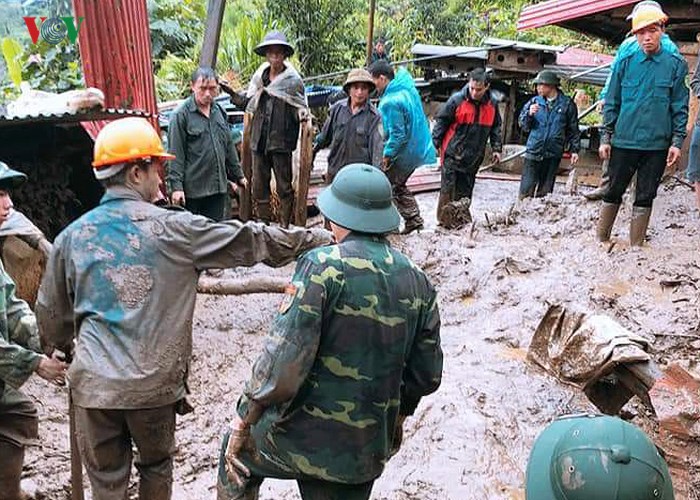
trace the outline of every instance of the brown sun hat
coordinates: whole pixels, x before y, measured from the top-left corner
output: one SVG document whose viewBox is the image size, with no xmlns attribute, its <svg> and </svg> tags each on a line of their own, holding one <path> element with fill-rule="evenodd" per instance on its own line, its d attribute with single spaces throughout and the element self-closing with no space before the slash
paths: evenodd
<svg viewBox="0 0 700 500">
<path fill-rule="evenodd" d="M 347 94 L 350 86 L 354 83 L 367 83 L 370 87 L 370 91 L 372 91 L 376 88 L 372 77 L 370 73 L 365 69 L 360 68 L 358 69 L 354 69 L 350 71 L 346 80 L 343 86 L 343 91 Z"/>
</svg>

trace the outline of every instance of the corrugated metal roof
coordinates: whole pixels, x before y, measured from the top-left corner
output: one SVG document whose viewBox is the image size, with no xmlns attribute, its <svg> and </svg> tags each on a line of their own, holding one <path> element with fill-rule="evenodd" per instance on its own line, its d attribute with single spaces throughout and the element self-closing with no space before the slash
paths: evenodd
<svg viewBox="0 0 700 500">
<path fill-rule="evenodd" d="M 487 49 L 505 46 L 511 46 L 507 48 L 511 48 L 517 50 L 528 50 L 558 53 L 564 52 L 567 48 L 564 46 L 555 46 L 531 43 L 519 41 L 488 37 L 483 42 Z"/>
<path fill-rule="evenodd" d="M 610 72 L 610 67 L 596 69 L 584 75 L 580 76 L 575 79 L 576 82 L 587 83 L 603 87 Z M 555 71 L 562 79 L 569 79 L 574 75 L 591 69 L 591 66 L 565 65 L 545 65 L 544 68 Z"/>
<path fill-rule="evenodd" d="M 74 0 L 75 15 L 86 18 L 79 34 L 79 42 L 81 61 L 87 86 L 99 88 L 105 93 L 105 105 L 112 108 L 141 109 L 151 114 L 153 126 L 158 126 L 156 118 L 157 110 L 147 10 L 145 0 Z M 97 124 L 85 127 L 93 138 L 102 126 Z"/>
<path fill-rule="evenodd" d="M 638 0 L 551 0 L 528 6 L 523 9 L 517 23 L 517 28 L 519 31 L 536 28 L 553 24 L 557 24 L 568 20 L 583 17 L 588 15 L 602 12 L 633 4 Z"/>
<path fill-rule="evenodd" d="M 100 121 L 105 120 L 112 120 L 130 116 L 149 118 L 153 117 L 152 114 L 144 111 L 108 108 L 103 110 L 101 109 L 78 112 L 70 112 L 54 114 L 50 113 L 38 113 L 21 117 L 10 117 L 0 115 L 0 127 L 13 126 L 38 123 L 56 123 L 56 124 Z"/>
<path fill-rule="evenodd" d="M 473 59 L 486 60 L 488 55 L 487 49 L 480 47 L 456 46 L 450 46 L 423 44 L 416 44 L 412 46 L 411 51 L 415 56 L 431 56 L 454 57 L 469 59 Z"/>
<path fill-rule="evenodd" d="M 557 65 L 582 66 L 595 67 L 612 61 L 614 56 L 602 54 L 575 47 L 569 47 L 562 53 L 557 55 Z"/>
</svg>

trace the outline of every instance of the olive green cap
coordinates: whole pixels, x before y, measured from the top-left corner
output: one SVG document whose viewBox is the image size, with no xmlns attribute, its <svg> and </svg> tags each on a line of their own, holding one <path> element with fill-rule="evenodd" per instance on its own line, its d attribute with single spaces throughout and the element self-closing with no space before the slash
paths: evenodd
<svg viewBox="0 0 700 500">
<path fill-rule="evenodd" d="M 26 174 L 12 169 L 4 162 L 0 161 L 0 189 L 13 189 L 18 187 L 24 183 L 27 179 Z"/>
<path fill-rule="evenodd" d="M 544 70 L 539 72 L 536 77 L 533 81 L 534 84 L 543 84 L 559 86 L 560 84 L 560 79 L 557 74 L 553 71 L 549 70 Z"/>
<path fill-rule="evenodd" d="M 553 422 L 540 434 L 534 445 L 528 462 L 526 476 L 526 499 L 533 500 L 674 500 L 673 489 L 667 465 L 655 446 L 645 433 L 635 426 L 615 417 L 595 415 L 578 415 L 563 417 Z"/>
<path fill-rule="evenodd" d="M 375 167 L 365 164 L 351 164 L 342 168 L 335 177 L 330 187 L 326 188 L 318 197 L 318 205 L 321 212 L 327 219 L 347 229 L 358 232 L 377 234 L 386 234 L 399 228 L 400 216 L 392 201 L 392 190 L 390 182 L 382 171 Z"/>
</svg>

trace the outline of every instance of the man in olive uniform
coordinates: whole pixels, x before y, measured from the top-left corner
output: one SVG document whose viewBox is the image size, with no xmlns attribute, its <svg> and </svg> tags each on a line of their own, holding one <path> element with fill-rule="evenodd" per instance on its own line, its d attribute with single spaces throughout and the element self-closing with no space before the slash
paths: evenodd
<svg viewBox="0 0 700 500">
<path fill-rule="evenodd" d="M 526 498 L 534 500 L 575 500 L 579 499 L 614 500 L 638 500 L 643 499 L 674 500 L 673 487 L 667 465 L 654 444 L 639 428 L 616 417 L 595 415 L 568 415 L 555 420 L 540 434 L 533 446 L 528 462 L 526 476 Z"/>
<path fill-rule="evenodd" d="M 400 216 L 392 204 L 392 184 L 380 170 L 372 166 L 355 164 L 344 167 L 317 200 L 322 213 L 329 220 L 338 244 L 309 252 L 300 260 L 263 349 L 254 366 L 222 446 L 218 480 L 218 499 L 255 499 L 264 477 L 297 480 L 303 499 L 368 500 L 374 482 L 400 444 L 404 418 L 413 414 L 421 398 L 440 387 L 443 360 L 440 344 L 440 321 L 435 290 L 427 278 L 407 257 L 390 246 L 385 236 L 399 228 Z"/>
<path fill-rule="evenodd" d="M 370 93 L 374 91 L 375 85 L 370 73 L 364 69 L 353 69 L 349 74 L 343 87 L 344 91 L 349 97 L 334 104 L 324 125 L 314 144 L 314 153 L 323 148 L 330 146 L 326 181 L 329 185 L 343 166 L 355 163 L 363 163 L 370 164 L 381 168 L 383 151 L 382 120 L 378 110 L 369 100 Z"/>
<path fill-rule="evenodd" d="M 34 373 L 51 382 L 64 383 L 67 365 L 55 357 L 49 358 L 41 353 L 36 319 L 26 302 L 15 297 L 15 284 L 0 263 L 0 277 L 2 289 L 0 293 L 0 500 L 19 500 L 23 498 L 20 488 L 20 484 L 25 448 L 36 440 L 38 433 L 38 419 L 36 407 L 33 402 L 17 390 Z M 7 221 L 14 209 L 9 191 L 27 181 L 25 174 L 11 169 L 4 163 L 0 161 L 0 227 Z"/>
<path fill-rule="evenodd" d="M 175 158 L 169 162 L 166 179 L 167 187 L 173 204 L 183 206 L 193 213 L 205 216 L 215 221 L 221 221 L 226 217 L 229 181 L 245 187 L 246 182 L 241 169 L 232 134 L 228 124 L 226 111 L 215 100 L 218 90 L 217 76 L 211 68 L 200 67 L 193 74 L 191 80 L 192 95 L 181 104 L 173 113 L 168 130 L 168 148 Z"/>
<path fill-rule="evenodd" d="M 204 269 L 249 266 L 262 262 L 274 266 L 287 264 L 303 251 L 332 241 L 330 233 L 321 229 L 286 231 L 251 223 L 244 225 L 236 221 L 218 223 L 182 210 L 167 210 L 152 204 L 160 189 L 159 167 L 172 156 L 165 152 L 155 129 L 143 118 L 126 118 L 109 123 L 100 131 L 94 146 L 94 174 L 107 190 L 99 206 L 82 216 L 62 232 L 56 240 L 39 293 L 36 312 L 46 346 L 64 346 L 78 339 L 69 371 L 80 452 L 92 486 L 93 500 L 126 499 L 132 460 L 132 440 L 138 451 L 136 466 L 140 474 L 139 496 L 141 500 L 168 500 L 171 496 L 175 415 L 187 411 L 186 386 L 192 347 L 192 322 L 199 272 Z"/>
</svg>

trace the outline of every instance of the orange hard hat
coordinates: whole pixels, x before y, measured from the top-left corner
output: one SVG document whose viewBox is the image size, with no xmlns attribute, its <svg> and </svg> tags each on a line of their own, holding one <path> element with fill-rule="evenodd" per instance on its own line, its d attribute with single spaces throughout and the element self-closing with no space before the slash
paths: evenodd
<svg viewBox="0 0 700 500">
<path fill-rule="evenodd" d="M 668 22 L 668 16 L 658 5 L 641 5 L 632 16 L 632 28 L 631 32 L 633 34 L 642 29 L 655 24 L 660 24 L 662 25 Z"/>
<path fill-rule="evenodd" d="M 97 177 L 105 177 L 98 175 L 111 166 L 136 160 L 151 158 L 162 158 L 168 160 L 175 159 L 174 155 L 165 152 L 162 142 L 156 130 L 145 118 L 135 117 L 127 117 L 109 123 L 100 131 L 95 141 L 93 166 Z"/>
</svg>

